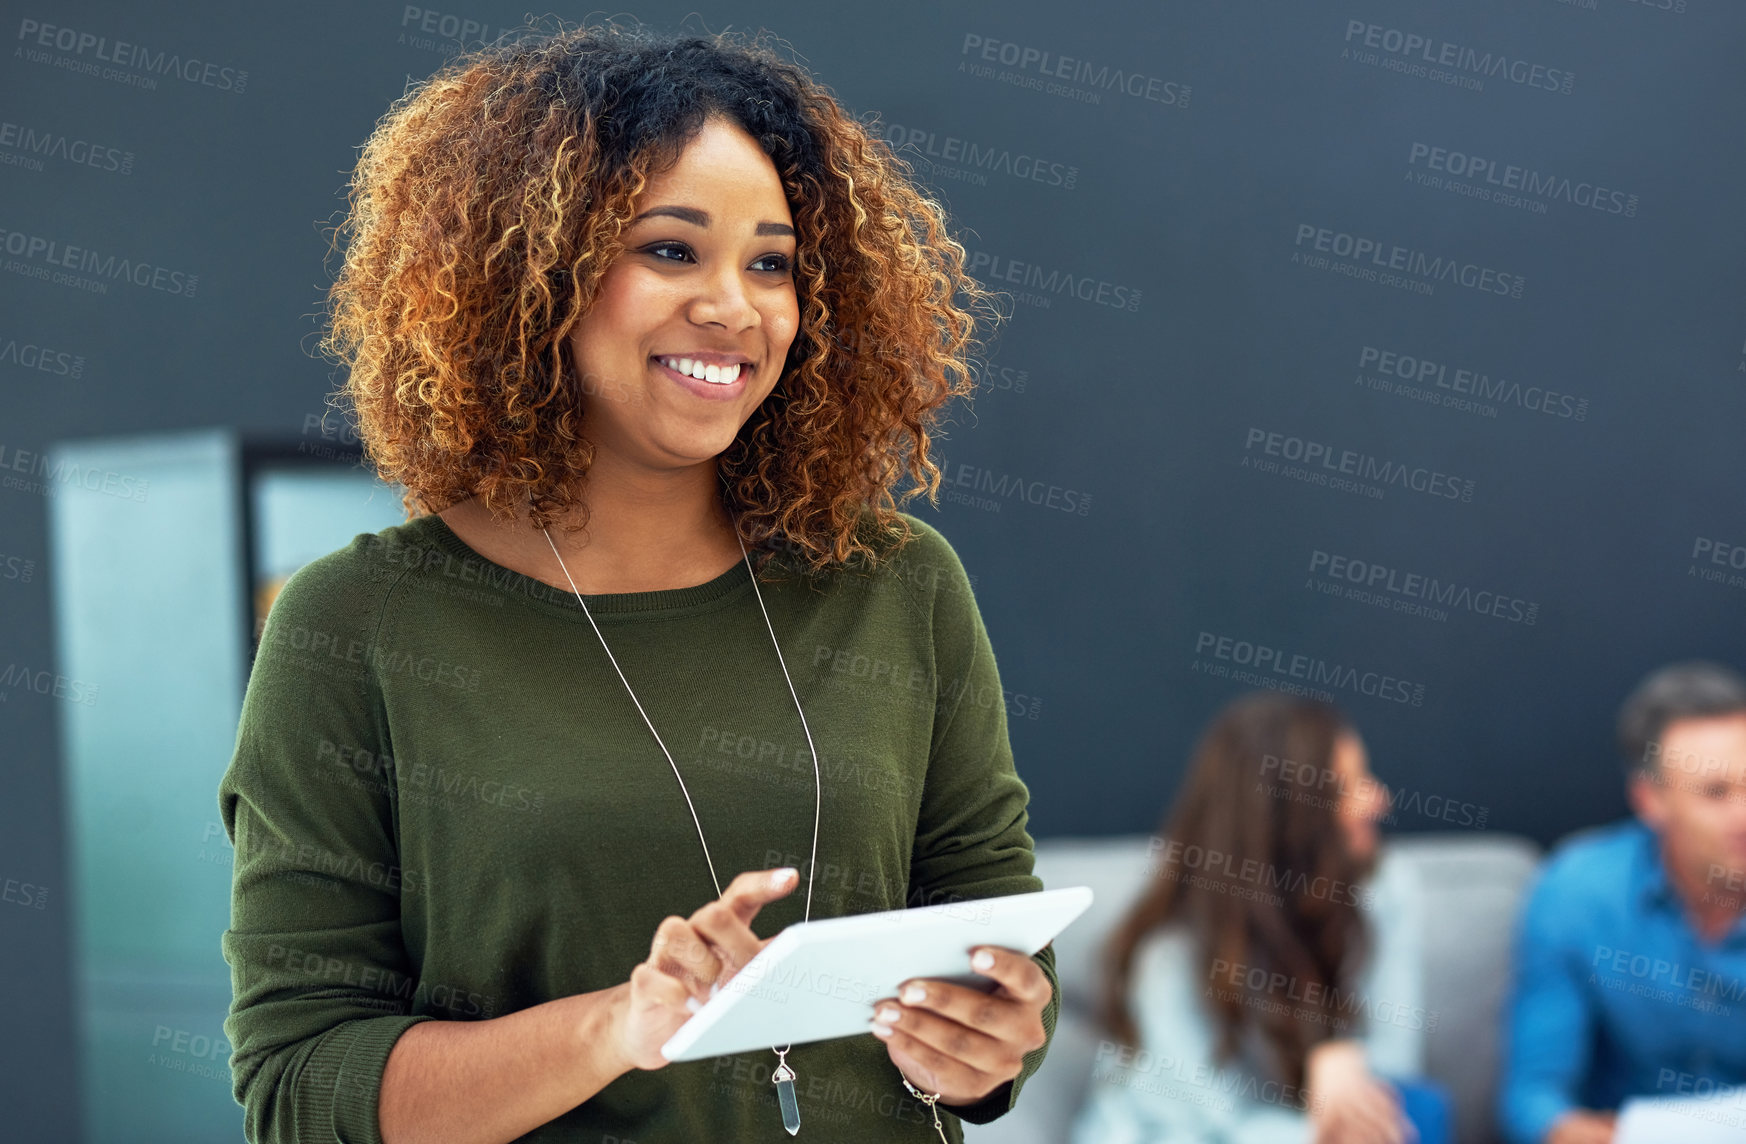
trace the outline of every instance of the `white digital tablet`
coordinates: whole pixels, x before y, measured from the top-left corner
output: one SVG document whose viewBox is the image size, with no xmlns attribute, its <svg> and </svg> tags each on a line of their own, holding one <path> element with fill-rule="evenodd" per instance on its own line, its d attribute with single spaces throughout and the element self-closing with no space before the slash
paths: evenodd
<svg viewBox="0 0 1746 1144">
<path fill-rule="evenodd" d="M 1622 1107 L 1613 1132 L 1615 1144 L 1667 1144 L 1670 1140 L 1684 1144 L 1746 1144 L 1746 1089 L 1730 1089 L 1722 1084 L 1725 1095 L 1700 1097 L 1627 1098 Z"/>
<path fill-rule="evenodd" d="M 986 945 L 1037 953 L 1092 903 L 1092 889 L 1079 886 L 799 923 L 782 931 L 673 1034 L 660 1050 L 669 1061 L 682 1061 L 868 1033 L 875 1001 L 896 996 L 898 985 L 915 978 L 941 979 L 992 992 L 994 980 L 969 970 L 969 950 Z"/>
</svg>

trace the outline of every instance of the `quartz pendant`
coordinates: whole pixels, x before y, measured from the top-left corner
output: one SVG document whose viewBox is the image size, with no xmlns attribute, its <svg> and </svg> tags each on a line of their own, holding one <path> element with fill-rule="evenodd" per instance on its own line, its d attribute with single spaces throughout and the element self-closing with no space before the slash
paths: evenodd
<svg viewBox="0 0 1746 1144">
<path fill-rule="evenodd" d="M 799 1109 L 794 1086 L 796 1074 L 783 1060 L 772 1074 L 772 1081 L 776 1086 L 785 1129 L 791 1136 L 797 1135 L 800 1125 Z"/>
</svg>

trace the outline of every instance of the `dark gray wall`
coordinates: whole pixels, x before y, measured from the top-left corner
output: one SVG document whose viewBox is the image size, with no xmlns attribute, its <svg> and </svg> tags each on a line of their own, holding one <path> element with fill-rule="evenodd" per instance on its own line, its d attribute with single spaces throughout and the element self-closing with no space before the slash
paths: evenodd
<svg viewBox="0 0 1746 1144">
<path fill-rule="evenodd" d="M 1405 797 L 1397 828 L 1517 830 L 1543 842 L 1623 810 L 1608 733 L 1615 704 L 1649 667 L 1696 654 L 1741 664 L 1746 600 L 1746 210 L 1746 9 L 1730 0 L 1115 4 L 699 2 L 635 7 L 658 24 L 773 29 L 858 113 L 878 113 L 949 207 L 985 281 L 1015 294 L 985 394 L 942 447 L 950 485 L 935 519 L 970 566 L 1012 699 L 1012 736 L 1039 835 L 1141 831 L 1153 826 L 1203 720 L 1247 682 L 1228 673 L 1265 656 L 1257 678 L 1314 683 L 1355 716 L 1379 771 Z M 402 3 L 141 4 L 8 3 L 0 86 L 0 471 L 62 437 L 224 424 L 297 434 L 333 383 L 309 349 L 328 272 L 322 224 L 335 217 L 354 150 L 403 84 L 443 59 Z M 70 918 L 55 700 L 15 686 L 0 698 L 0 878 L 48 888 L 44 909 L 0 900 L 0 977 L 9 992 L 0 1106 L 19 1139 L 70 1139 L 76 1128 L 68 966 Z M 45 492 L 0 487 L 0 667 L 52 668 Z M 47 244 L 135 262 L 139 284 L 88 270 L 75 283 L 51 278 Z M 429 10 L 496 29 L 521 21 L 521 6 L 480 1 Z M 1374 602 L 1346 597 L 1333 558 L 1383 569 Z M 1450 600 L 1431 616 L 1407 611 L 1434 579 Z M 150 71 L 158 52 L 189 59 L 188 80 Z M 112 62 L 118 40 L 149 52 L 145 61 Z"/>
</svg>

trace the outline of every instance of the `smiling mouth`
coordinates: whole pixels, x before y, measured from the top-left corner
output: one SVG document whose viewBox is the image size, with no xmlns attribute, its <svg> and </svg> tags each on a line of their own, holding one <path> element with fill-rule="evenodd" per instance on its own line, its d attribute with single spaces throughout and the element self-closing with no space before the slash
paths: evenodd
<svg viewBox="0 0 1746 1144">
<path fill-rule="evenodd" d="M 728 386 L 733 384 L 755 367 L 749 362 L 723 366 L 712 365 L 686 358 L 685 357 L 652 357 L 651 360 L 682 376 L 713 385 Z"/>
</svg>

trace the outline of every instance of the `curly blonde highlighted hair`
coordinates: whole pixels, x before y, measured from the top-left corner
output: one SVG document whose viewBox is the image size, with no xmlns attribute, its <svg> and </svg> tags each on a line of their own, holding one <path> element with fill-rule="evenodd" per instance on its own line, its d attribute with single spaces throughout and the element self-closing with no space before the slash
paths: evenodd
<svg viewBox="0 0 1746 1144">
<path fill-rule="evenodd" d="M 365 452 L 383 479 L 401 486 L 409 519 L 475 496 L 502 519 L 525 500 L 535 529 L 574 509 L 587 520 L 581 486 L 592 456 L 568 339 L 617 256 L 633 200 L 711 118 L 726 118 L 758 141 L 778 172 L 795 221 L 800 324 L 776 386 L 719 458 L 724 500 L 749 548 L 786 551 L 818 570 L 911 538 L 892 489 L 906 473 L 915 483 L 899 495 L 936 500 L 941 474 L 928 449 L 944 405 L 972 394 L 978 313 L 997 321 L 989 293 L 964 271 L 965 249 L 948 235 L 944 209 L 911 181 L 912 167 L 843 110 L 824 88 L 757 39 L 665 34 L 611 23 L 498 42 L 460 55 L 396 101 L 366 142 L 350 184 L 345 264 L 328 292 L 332 320 L 320 348 L 350 370 L 336 397 L 353 406 Z"/>
</svg>

